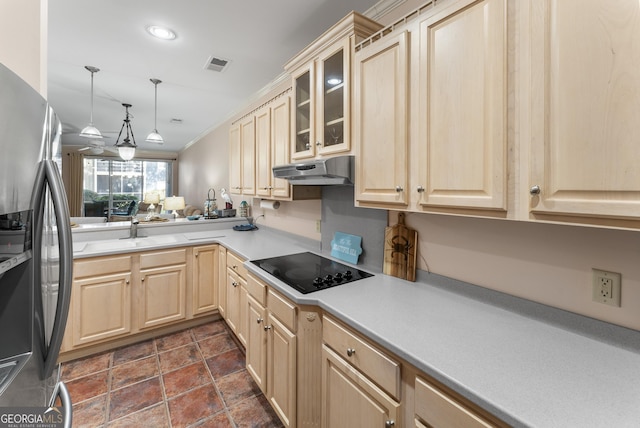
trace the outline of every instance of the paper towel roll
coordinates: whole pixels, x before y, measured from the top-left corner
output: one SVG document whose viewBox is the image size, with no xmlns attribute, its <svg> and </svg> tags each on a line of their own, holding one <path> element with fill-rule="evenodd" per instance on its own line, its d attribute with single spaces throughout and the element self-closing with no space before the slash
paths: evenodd
<svg viewBox="0 0 640 428">
<path fill-rule="evenodd" d="M 277 210 L 280 206 L 280 202 L 278 201 L 261 200 L 260 203 L 260 208 L 262 209 Z"/>
</svg>

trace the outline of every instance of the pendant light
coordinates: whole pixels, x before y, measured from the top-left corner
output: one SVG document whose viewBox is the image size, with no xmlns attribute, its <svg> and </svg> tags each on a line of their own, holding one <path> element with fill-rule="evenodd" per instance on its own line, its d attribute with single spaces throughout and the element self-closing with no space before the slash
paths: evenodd
<svg viewBox="0 0 640 428">
<path fill-rule="evenodd" d="M 136 145 L 135 140 L 129 119 L 130 115 L 128 110 L 131 106 L 131 104 L 124 103 L 122 104 L 125 108 L 125 118 L 123 122 L 122 126 L 115 145 L 121 158 L 126 161 L 133 159 L 135 153 Z M 123 130 L 126 130 L 126 135 L 122 143 L 119 142 Z M 131 135 L 131 139 L 129 138 Z"/>
<path fill-rule="evenodd" d="M 98 138 L 103 138 L 100 132 L 93 124 L 93 83 L 94 73 L 101 71 L 97 68 L 92 66 L 85 66 L 85 69 L 91 73 L 91 106 L 90 121 L 89 125 L 82 129 L 79 135 L 82 137 L 95 139 Z"/>
<path fill-rule="evenodd" d="M 163 144 L 164 141 L 162 136 L 158 133 L 157 128 L 157 85 L 163 81 L 153 78 L 149 80 L 154 84 L 155 88 L 155 98 L 154 123 L 154 127 L 153 131 L 147 137 L 145 141 L 147 142 L 159 144 Z"/>
</svg>

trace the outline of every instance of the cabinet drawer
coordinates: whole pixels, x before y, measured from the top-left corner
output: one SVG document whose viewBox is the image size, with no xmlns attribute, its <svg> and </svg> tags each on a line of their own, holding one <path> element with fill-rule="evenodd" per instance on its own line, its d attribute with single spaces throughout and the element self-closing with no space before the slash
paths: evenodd
<svg viewBox="0 0 640 428">
<path fill-rule="evenodd" d="M 441 390 L 429 382 L 419 377 L 416 377 L 415 388 L 415 415 L 429 426 L 456 426 L 474 428 L 485 428 L 495 426 L 476 414 L 452 397 L 446 394 Z"/>
<path fill-rule="evenodd" d="M 125 256 L 107 257 L 85 260 L 75 261 L 73 265 L 73 277 L 76 279 L 87 277 L 92 277 L 125 272 L 129 273 L 132 269 L 132 258 L 129 254 Z"/>
<path fill-rule="evenodd" d="M 156 267 L 166 266 L 186 263 L 186 248 L 181 248 L 177 249 L 164 250 L 147 253 L 142 253 L 140 256 L 140 268 L 144 269 Z"/>
<path fill-rule="evenodd" d="M 267 298 L 267 305 L 270 312 L 273 315 L 279 320 L 288 328 L 293 332 L 295 332 L 296 314 L 295 306 L 285 298 L 270 288 Z"/>
<path fill-rule="evenodd" d="M 249 274 L 248 273 L 246 287 L 248 293 L 258 302 L 263 306 L 266 306 L 266 297 L 267 289 L 266 285 L 256 278 Z"/>
<path fill-rule="evenodd" d="M 235 254 L 230 251 L 227 251 L 227 267 L 232 270 L 239 274 L 242 278 L 247 279 L 247 271 L 243 265 L 244 260 Z"/>
<path fill-rule="evenodd" d="M 323 328 L 323 339 L 326 344 L 333 349 L 346 360 L 361 371 L 396 399 L 400 398 L 400 385 L 401 379 L 400 368 L 400 364 L 389 357 L 380 350 L 361 339 L 340 325 L 329 317 L 324 317 Z"/>
</svg>

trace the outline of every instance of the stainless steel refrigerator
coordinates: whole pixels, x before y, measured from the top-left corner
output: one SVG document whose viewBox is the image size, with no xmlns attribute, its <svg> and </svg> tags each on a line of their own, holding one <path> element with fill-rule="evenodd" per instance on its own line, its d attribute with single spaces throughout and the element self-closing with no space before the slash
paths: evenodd
<svg viewBox="0 0 640 428">
<path fill-rule="evenodd" d="M 4 65 L 0 64 L 0 407 L 63 407 L 64 426 L 71 426 L 71 401 L 66 387 L 59 379 L 58 356 L 65 329 L 69 306 L 72 272 L 72 248 L 70 222 L 67 201 L 60 173 L 61 168 L 60 123 L 54 112 L 45 99 Z"/>
</svg>

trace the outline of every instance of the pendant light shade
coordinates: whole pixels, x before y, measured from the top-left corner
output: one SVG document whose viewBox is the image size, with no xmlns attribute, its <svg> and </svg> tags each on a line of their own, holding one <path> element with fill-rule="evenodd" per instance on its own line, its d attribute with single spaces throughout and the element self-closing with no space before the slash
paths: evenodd
<svg viewBox="0 0 640 428">
<path fill-rule="evenodd" d="M 145 141 L 147 142 L 159 144 L 163 144 L 164 140 L 157 130 L 157 85 L 163 81 L 153 78 L 149 80 L 154 84 L 155 90 L 155 101 L 154 106 L 155 104 L 154 115 L 154 130 L 147 137 Z"/>
<path fill-rule="evenodd" d="M 90 121 L 89 125 L 82 129 L 79 135 L 82 137 L 95 139 L 96 138 L 103 138 L 100 132 L 93 124 L 93 83 L 94 73 L 101 71 L 97 68 L 92 66 L 85 66 L 85 69 L 91 73 L 91 106 Z"/>
<path fill-rule="evenodd" d="M 131 104 L 124 103 L 122 104 L 125 108 L 125 118 L 123 122 L 122 126 L 115 145 L 121 158 L 126 161 L 133 159 L 135 155 L 135 150 L 137 146 L 135 140 L 131 126 L 130 119 L 130 115 L 128 110 L 131 106 Z M 121 143 L 120 141 L 124 129 L 126 133 L 124 139 Z"/>
</svg>

